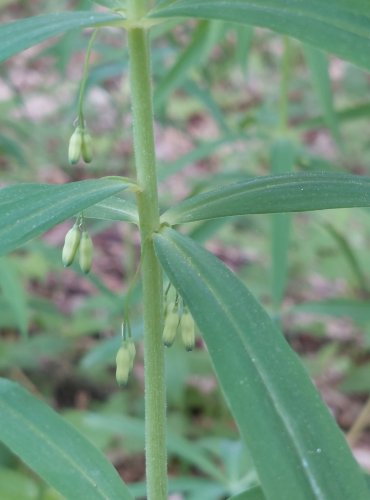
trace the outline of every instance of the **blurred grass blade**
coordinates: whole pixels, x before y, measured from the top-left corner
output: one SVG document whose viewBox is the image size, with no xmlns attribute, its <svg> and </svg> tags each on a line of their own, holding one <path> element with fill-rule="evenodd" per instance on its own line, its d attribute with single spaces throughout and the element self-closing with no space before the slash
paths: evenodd
<svg viewBox="0 0 370 500">
<path fill-rule="evenodd" d="M 307 301 L 294 306 L 289 311 L 289 313 L 309 313 L 323 315 L 327 315 L 335 317 L 344 317 L 349 318 L 358 324 L 358 325 L 363 327 L 370 323 L 370 310 L 368 302 L 364 302 L 353 299 L 339 298 L 337 299 L 331 299 L 316 301 Z"/>
<path fill-rule="evenodd" d="M 162 108 L 171 92 L 184 81 L 188 75 L 190 70 L 194 68 L 199 68 L 207 58 L 211 50 L 217 42 L 222 32 L 222 24 L 215 21 L 201 21 L 194 32 L 193 38 L 188 46 L 179 57 L 176 62 L 168 72 L 158 84 L 154 90 L 154 105 L 157 110 Z"/>
<path fill-rule="evenodd" d="M 119 177 L 107 177 L 102 179 L 81 181 L 60 185 L 38 184 L 20 184 L 7 187 L 0 190 L 0 217 L 2 222 L 0 230 L 0 256 L 5 254 L 44 232 L 57 224 L 91 206 L 125 189 L 130 185 Z"/>
<path fill-rule="evenodd" d="M 145 426 L 144 421 L 137 418 L 119 415 L 102 415 L 95 413 L 87 412 L 85 413 L 79 412 L 79 417 L 83 425 L 92 431 L 107 430 L 114 435 L 122 436 L 126 440 L 134 439 L 136 443 L 141 443 L 144 447 Z M 189 441 L 177 433 L 169 430 L 167 437 L 167 444 L 169 455 L 175 455 L 193 466 L 197 467 L 200 471 L 208 476 L 220 481 L 226 482 L 228 480 L 224 476 L 220 468 L 212 461 L 210 457 L 197 443 Z"/>
<path fill-rule="evenodd" d="M 266 498 L 261 487 L 257 486 L 255 487 L 247 490 L 243 492 L 228 498 L 228 500 L 266 500 Z"/>
<path fill-rule="evenodd" d="M 326 222 L 321 225 L 330 235 L 334 239 L 352 271 L 353 274 L 359 285 L 361 289 L 365 291 L 368 287 L 366 281 L 366 276 L 361 267 L 360 263 L 347 238 L 331 224 L 328 222 Z"/>
<path fill-rule="evenodd" d="M 175 224 L 222 217 L 247 214 L 276 213 L 309 211 L 335 208 L 370 207 L 370 177 L 343 174 L 321 173 L 298 173 L 270 176 L 260 177 L 228 185 L 187 199 L 166 211 L 162 216 L 162 221 L 171 225 Z"/>
<path fill-rule="evenodd" d="M 291 218 L 291 214 L 272 214 L 272 296 L 274 308 L 279 309 L 282 299 L 287 279 L 288 265 L 288 255 L 290 238 Z M 285 138 L 278 138 L 273 142 L 270 153 L 271 159 L 271 170 L 274 175 L 278 175 L 287 172 L 291 171 L 295 160 L 295 146 L 291 141 Z"/>
<path fill-rule="evenodd" d="M 100 452 L 94 447 L 78 432 L 42 402 L 11 381 L 0 379 L 0 440 L 15 453 L 32 469 L 59 492 L 67 498 L 96 500 L 121 499 L 134 499 L 114 468 Z"/>
<path fill-rule="evenodd" d="M 268 28 L 280 33 L 289 35 L 314 46 L 333 53 L 342 58 L 364 67 L 370 70 L 370 60 L 368 56 L 370 49 L 370 11 L 368 2 L 364 0 L 327 0 L 323 2 L 316 0 L 310 0 L 291 2 L 284 0 L 228 0 L 226 9 L 224 0 L 177 0 L 168 5 L 154 9 L 151 14 L 152 17 L 185 17 L 207 19 L 216 19 Z"/>
<path fill-rule="evenodd" d="M 0 472 L 1 498 L 4 500 L 40 500 L 40 494 L 39 487 L 34 479 L 29 477 L 23 472 L 13 470 L 9 468 L 1 467 Z"/>
<path fill-rule="evenodd" d="M 48 14 L 24 19 L 1 25 L 0 28 L 0 61 L 7 59 L 13 55 L 22 51 L 47 39 L 73 29 L 104 25 L 119 21 L 123 18 L 115 14 L 100 13 L 89 11 L 78 11 L 74 12 L 68 12 Z"/>
<path fill-rule="evenodd" d="M 17 161 L 19 165 L 23 166 L 27 164 L 26 156 L 22 150 L 22 146 L 16 141 L 5 135 L 0 134 L 0 155 L 9 155 Z"/>
<path fill-rule="evenodd" d="M 183 155 L 177 160 L 171 163 L 163 165 L 159 168 L 158 175 L 159 180 L 163 181 L 164 180 L 180 171 L 187 166 L 208 157 L 224 145 L 239 141 L 245 141 L 249 135 L 237 133 L 239 134 L 232 134 L 223 136 L 222 138 L 211 141 L 203 142 L 199 144 L 188 153 Z"/>
<path fill-rule="evenodd" d="M 313 82 L 323 113 L 324 118 L 326 125 L 331 131 L 333 137 L 339 146 L 342 144 L 338 121 L 334 107 L 329 70 L 329 64 L 326 55 L 321 51 L 309 45 L 304 44 L 304 51 L 310 70 L 312 76 Z"/>
<path fill-rule="evenodd" d="M 354 366 L 350 369 L 345 378 L 340 385 L 340 390 L 352 394 L 360 394 L 369 393 L 370 389 L 370 363 L 368 362 L 358 366 Z"/>
<path fill-rule="evenodd" d="M 253 35 L 253 28 L 249 26 L 240 26 L 235 26 L 236 38 L 235 54 L 237 62 L 244 73 L 246 73 L 247 69 L 249 54 L 252 43 Z"/>
<path fill-rule="evenodd" d="M 0 260 L 0 285 L 3 296 L 9 305 L 13 313 L 15 323 L 23 336 L 27 336 L 28 320 L 28 308 L 24 288 L 16 269 L 11 261 L 7 257 L 2 257 Z"/>
<path fill-rule="evenodd" d="M 94 0 L 94 3 L 99 4 L 103 6 L 107 7 L 113 10 L 113 9 L 117 9 L 122 8 L 122 1 L 120 0 Z"/>
<path fill-rule="evenodd" d="M 171 229 L 167 228 L 153 236 L 158 257 L 169 278 L 184 299 L 202 333 L 225 396 L 252 457 L 266 497 L 272 500 L 306 500 L 312 498 L 332 498 L 338 500 L 354 500 L 370 498 L 364 479 L 342 435 L 299 361 L 264 310 L 239 280 L 215 257 L 188 238 Z"/>
<path fill-rule="evenodd" d="M 138 212 L 135 204 L 127 200 L 121 198 L 117 196 L 113 196 L 84 210 L 84 216 L 88 218 L 94 218 L 106 220 L 119 221 L 126 221 L 138 224 Z"/>
<path fill-rule="evenodd" d="M 228 125 L 225 119 L 223 112 L 214 99 L 211 92 L 211 88 L 203 86 L 202 87 L 192 80 L 185 82 L 182 88 L 189 94 L 198 99 L 205 107 L 208 112 L 212 115 L 220 130 L 222 132 L 226 135 L 230 135 L 230 130 Z"/>
</svg>

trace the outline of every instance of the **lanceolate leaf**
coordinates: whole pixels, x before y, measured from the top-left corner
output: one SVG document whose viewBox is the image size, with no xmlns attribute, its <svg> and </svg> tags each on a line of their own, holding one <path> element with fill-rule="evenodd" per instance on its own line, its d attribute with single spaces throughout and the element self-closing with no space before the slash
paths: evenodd
<svg viewBox="0 0 370 500">
<path fill-rule="evenodd" d="M 0 256 L 16 248 L 32 238 L 41 234 L 55 225 L 91 206 L 127 188 L 129 184 L 119 177 L 108 177 L 103 179 L 82 181 L 59 185 L 37 184 L 20 184 L 0 189 L 0 217 L 1 221 L 0 234 Z"/>
<path fill-rule="evenodd" d="M 4 379 L 0 379 L 0 439 L 30 467 L 46 481 L 68 499 L 73 499 L 109 500 L 113 499 L 132 500 L 132 496 L 114 468 L 100 452 L 78 432 L 54 412 L 50 408 L 16 384 Z"/>
<path fill-rule="evenodd" d="M 77 11 L 75 12 L 68 12 L 48 14 L 24 19 L 5 24 L 0 27 L 0 61 L 4 60 L 19 52 L 50 38 L 73 29 L 97 26 L 118 22 L 123 18 L 116 14 L 99 13 L 88 11 Z"/>
<path fill-rule="evenodd" d="M 299 361 L 261 306 L 239 280 L 216 258 L 188 238 L 168 228 L 154 236 L 155 247 L 160 261 L 169 278 L 183 297 L 204 337 L 218 377 L 233 414 L 253 458 L 267 500 L 302 500 L 319 499 L 354 500 L 370 498 L 364 479 L 342 435 Z"/>
<path fill-rule="evenodd" d="M 113 196 L 91 207 L 84 211 L 84 216 L 88 218 L 92 218 L 116 221 L 125 221 L 137 224 L 139 219 L 137 209 L 135 204 L 127 200 L 121 198 L 117 196 Z"/>
<path fill-rule="evenodd" d="M 370 48 L 370 12 L 368 0 L 308 0 L 300 1 L 272 0 L 178 0 L 167 6 L 156 8 L 151 15 L 155 17 L 193 17 L 205 19 L 218 19 L 269 28 L 275 31 L 289 35 L 346 59 L 370 70 L 370 62 L 368 55 Z"/>
<path fill-rule="evenodd" d="M 316 173 L 312 174 L 300 173 L 255 178 L 216 189 L 190 198 L 178 204 L 163 214 L 162 221 L 171 224 L 169 225 L 213 218 L 247 214 L 275 213 L 309 211 L 335 208 L 370 207 L 370 177 L 366 177 L 342 174 Z"/>
</svg>

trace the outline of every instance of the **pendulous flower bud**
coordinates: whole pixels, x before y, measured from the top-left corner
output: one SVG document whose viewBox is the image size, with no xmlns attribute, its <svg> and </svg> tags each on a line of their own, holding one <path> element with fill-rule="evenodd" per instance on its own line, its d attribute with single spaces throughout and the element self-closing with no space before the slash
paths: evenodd
<svg viewBox="0 0 370 500">
<path fill-rule="evenodd" d="M 122 345 L 117 353 L 116 360 L 116 380 L 119 385 L 126 385 L 128 381 L 130 371 L 131 361 L 131 356 L 128 348 L 126 345 Z"/>
<path fill-rule="evenodd" d="M 91 162 L 93 158 L 92 143 L 92 139 L 90 135 L 87 131 L 83 131 L 82 136 L 82 144 L 81 149 L 82 157 L 85 163 L 89 163 Z"/>
<path fill-rule="evenodd" d="M 195 343 L 195 324 L 192 316 L 189 311 L 185 311 L 181 319 L 181 332 L 182 340 L 187 351 L 192 351 L 194 347 Z"/>
<path fill-rule="evenodd" d="M 175 339 L 179 323 L 178 306 L 173 302 L 169 304 L 165 318 L 163 334 L 163 342 L 166 347 L 170 347 L 173 343 Z"/>
<path fill-rule="evenodd" d="M 134 343 L 132 339 L 131 338 L 127 340 L 127 348 L 129 352 L 130 356 L 130 371 L 132 371 L 136 354 L 136 348 Z"/>
<path fill-rule="evenodd" d="M 79 262 L 81 270 L 86 274 L 91 270 L 93 258 L 93 243 L 87 231 L 85 229 L 82 233 L 79 252 Z"/>
<path fill-rule="evenodd" d="M 77 127 L 71 137 L 69 142 L 69 146 L 68 155 L 69 163 L 72 165 L 76 164 L 79 160 L 81 155 L 83 142 L 83 132 L 81 128 L 82 127 Z"/>
<path fill-rule="evenodd" d="M 64 266 L 66 267 L 71 265 L 74 259 L 80 244 L 81 236 L 79 227 L 75 224 L 66 234 L 63 248 L 62 253 L 62 261 Z"/>
</svg>

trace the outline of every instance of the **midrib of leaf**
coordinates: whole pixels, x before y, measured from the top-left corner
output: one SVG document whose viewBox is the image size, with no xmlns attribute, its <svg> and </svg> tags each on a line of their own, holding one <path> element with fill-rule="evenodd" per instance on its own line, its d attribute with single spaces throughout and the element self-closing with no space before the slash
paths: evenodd
<svg viewBox="0 0 370 500">
<path fill-rule="evenodd" d="M 303 193 L 305 186 L 305 180 L 307 180 L 311 189 L 316 188 L 322 188 L 325 195 L 326 184 L 324 184 L 325 180 L 330 180 L 329 186 L 332 190 L 336 183 L 342 186 L 343 182 L 355 184 L 362 188 L 365 178 L 369 183 L 369 190 L 370 186 L 369 178 L 359 177 L 362 181 L 356 182 L 355 176 L 340 175 L 341 179 L 331 179 L 325 175 L 315 174 L 313 176 L 302 174 L 301 178 L 297 179 L 296 183 L 289 182 L 289 178 L 293 178 L 297 174 L 285 174 L 282 179 L 272 178 L 270 184 L 262 177 L 228 186 L 225 187 L 231 191 L 227 194 L 223 194 L 223 187 L 197 195 L 196 196 L 200 202 L 187 211 L 185 206 L 192 203 L 192 198 L 189 198 L 169 209 L 162 216 L 162 222 L 173 223 L 171 216 L 175 216 L 185 214 L 185 218 L 180 218 L 181 223 L 188 221 L 191 215 L 204 205 L 205 198 L 211 204 L 218 201 L 221 193 L 223 206 L 227 206 L 231 200 L 232 203 L 234 197 L 239 197 L 249 183 L 251 185 L 245 193 L 246 198 L 249 193 L 254 195 L 263 192 L 271 191 L 283 188 L 290 192 L 292 188 L 299 188 Z M 260 185 L 253 186 L 253 183 L 259 184 L 264 183 Z M 241 215 L 245 212 L 239 214 L 233 213 L 233 215 Z M 313 182 L 311 177 L 316 177 Z M 250 214 L 255 212 L 246 212 Z M 184 213 L 182 209 L 186 209 Z M 191 222 L 194 219 L 190 218 Z"/>
<path fill-rule="evenodd" d="M 303 473 L 315 494 L 318 495 L 317 500 L 321 499 L 325 500 L 320 487 L 309 473 L 309 467 L 307 466 L 309 461 L 308 457 L 303 457 L 304 453 L 304 448 L 299 442 L 299 440 L 294 431 L 294 428 L 281 407 L 278 400 L 273 394 L 274 390 L 269 381 L 268 375 L 260 364 L 259 358 L 248 345 L 240 327 L 238 323 L 233 318 L 223 304 L 222 296 L 214 289 L 206 278 L 201 267 L 197 267 L 194 263 L 193 259 L 190 259 L 180 246 L 177 245 L 175 241 L 171 239 L 171 243 L 176 246 L 178 251 L 188 263 L 197 273 L 197 275 L 202 277 L 208 288 L 213 294 L 219 307 L 224 313 L 230 323 L 238 334 L 238 337 L 249 359 L 254 359 L 257 361 L 251 363 L 259 379 L 266 390 L 267 395 L 273 406 L 282 424 L 283 430 L 291 439 L 291 443 L 300 463 L 302 467 Z"/>
<path fill-rule="evenodd" d="M 105 496 L 104 492 L 100 489 L 94 479 L 89 476 L 78 464 L 78 462 L 76 462 L 65 453 L 62 448 L 61 448 L 51 441 L 49 440 L 48 435 L 40 431 L 37 427 L 30 423 L 30 421 L 23 417 L 20 413 L 15 411 L 10 405 L 7 405 L 4 401 L 0 401 L 4 409 L 5 407 L 11 415 L 14 415 L 15 419 L 20 422 L 20 428 L 22 428 L 21 425 L 24 424 L 29 430 L 42 438 L 42 440 L 46 441 L 51 448 L 55 450 L 73 466 L 76 470 L 80 472 L 82 476 L 86 479 L 101 496 L 104 500 L 111 500 L 109 497 Z"/>
</svg>

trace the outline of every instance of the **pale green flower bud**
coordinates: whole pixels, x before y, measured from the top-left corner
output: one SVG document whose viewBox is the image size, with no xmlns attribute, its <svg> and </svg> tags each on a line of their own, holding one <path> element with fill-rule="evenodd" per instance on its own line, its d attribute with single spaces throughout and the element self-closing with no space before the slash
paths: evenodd
<svg viewBox="0 0 370 500">
<path fill-rule="evenodd" d="M 123 344 L 117 352 L 116 361 L 116 380 L 119 385 L 126 385 L 128 381 L 130 371 L 131 361 L 131 356 L 128 347 Z"/>
<path fill-rule="evenodd" d="M 82 138 L 82 144 L 81 151 L 84 162 L 89 163 L 91 162 L 93 158 L 92 143 L 92 139 L 89 133 L 85 131 L 83 131 Z"/>
<path fill-rule="evenodd" d="M 81 154 L 82 150 L 83 138 L 83 133 L 81 128 L 77 127 L 71 137 L 69 142 L 69 146 L 68 155 L 69 163 L 73 165 L 77 163 L 79 161 Z"/>
<path fill-rule="evenodd" d="M 87 231 L 83 231 L 82 233 L 79 252 L 79 262 L 81 270 L 86 274 L 89 272 L 92 266 L 93 256 L 93 243 Z"/>
<path fill-rule="evenodd" d="M 176 303 L 170 303 L 167 309 L 167 312 L 165 318 L 163 334 L 163 342 L 166 347 L 170 347 L 173 343 L 175 339 L 179 322 L 178 309 Z"/>
<path fill-rule="evenodd" d="M 181 319 L 181 332 L 182 340 L 187 351 L 193 350 L 195 343 L 195 324 L 193 319 L 191 315 L 188 311 L 185 311 Z"/>
<path fill-rule="evenodd" d="M 130 371 L 132 371 L 136 354 L 136 348 L 134 343 L 132 339 L 128 339 L 127 342 L 127 348 L 129 352 L 130 356 Z"/>
<path fill-rule="evenodd" d="M 79 227 L 75 224 L 67 233 L 65 237 L 65 240 L 62 252 L 62 261 L 64 266 L 66 267 L 71 265 L 74 259 L 78 249 L 79 245 L 80 245 L 81 235 Z"/>
</svg>

